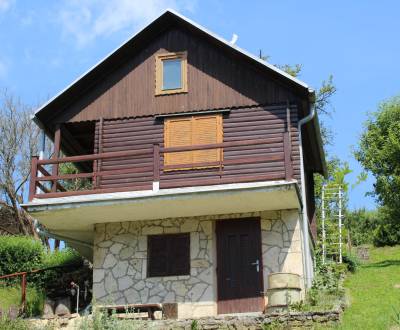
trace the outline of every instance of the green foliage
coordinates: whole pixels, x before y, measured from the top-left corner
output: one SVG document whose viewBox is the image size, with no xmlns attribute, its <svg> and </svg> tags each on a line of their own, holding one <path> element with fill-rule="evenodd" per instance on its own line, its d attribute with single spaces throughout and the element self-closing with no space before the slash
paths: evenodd
<svg viewBox="0 0 400 330">
<path fill-rule="evenodd" d="M 279 68 L 290 75 L 294 77 L 298 77 L 302 69 L 302 65 L 298 64 L 292 65 L 284 64 L 286 65 L 275 65 Z"/>
<path fill-rule="evenodd" d="M 394 210 L 400 205 L 400 95 L 378 105 L 378 111 L 371 114 L 365 124 L 365 130 L 360 139 L 355 155 L 356 158 L 368 172 L 372 173 L 376 180 L 373 193 L 381 204 Z"/>
<path fill-rule="evenodd" d="M 0 236 L 0 275 L 4 275 L 17 272 L 26 271 L 37 269 L 41 266 L 45 255 L 44 248 L 40 241 L 24 236 Z"/>
<path fill-rule="evenodd" d="M 198 330 L 199 328 L 197 320 L 193 320 L 191 323 L 191 330 Z"/>
<path fill-rule="evenodd" d="M 42 264 L 41 268 L 52 268 L 45 271 L 38 273 L 41 288 L 42 287 L 47 287 L 47 285 L 54 282 L 65 272 L 65 268 L 53 268 L 55 267 L 62 266 L 66 267 L 73 266 L 80 267 L 83 263 L 83 259 L 78 252 L 69 248 L 67 248 L 60 251 L 55 251 L 51 253 L 45 254 Z"/>
<path fill-rule="evenodd" d="M 27 275 L 27 315 L 38 315 L 42 312 L 44 297 L 44 290 L 46 286 L 57 280 L 65 272 L 65 268 L 54 268 L 60 266 L 65 266 L 74 265 L 79 267 L 83 263 L 83 259 L 76 251 L 69 248 L 54 252 L 48 252 L 41 242 L 30 237 L 22 236 L 0 236 L 0 275 L 4 275 L 14 273 L 42 269 L 48 269 Z M 0 306 L 4 308 L 13 305 L 19 306 L 21 301 L 21 292 L 20 285 L 21 277 L 15 277 L 7 280 L 2 280 L 0 288 Z"/>
<path fill-rule="evenodd" d="M 345 225 L 350 234 L 351 241 L 353 245 L 357 246 L 365 244 L 372 244 L 374 237 L 374 233 L 378 226 L 380 221 L 380 214 L 378 210 L 369 211 L 363 208 L 347 212 L 346 217 Z"/>
<path fill-rule="evenodd" d="M 360 263 L 357 257 L 351 254 L 344 254 L 343 257 L 343 264 L 345 264 L 347 266 L 347 270 L 353 273 L 356 271 Z"/>
<path fill-rule="evenodd" d="M 91 178 L 77 178 L 75 179 L 61 180 L 60 183 L 67 191 L 69 191 L 88 190 L 92 188 Z M 61 163 L 59 169 L 59 173 L 62 174 L 76 174 L 82 172 L 78 170 L 78 168 L 72 163 Z"/>
<path fill-rule="evenodd" d="M 383 207 L 379 209 L 380 216 L 378 224 L 373 233 L 373 244 L 378 247 L 386 246 L 393 246 L 400 243 L 400 225 L 399 216 L 400 212 L 397 210 L 392 210 L 387 207 Z"/>
</svg>

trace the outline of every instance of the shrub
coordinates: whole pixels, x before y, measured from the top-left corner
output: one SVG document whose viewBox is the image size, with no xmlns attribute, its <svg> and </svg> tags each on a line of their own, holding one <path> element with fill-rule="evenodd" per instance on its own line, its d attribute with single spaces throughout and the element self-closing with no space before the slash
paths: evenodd
<svg viewBox="0 0 400 330">
<path fill-rule="evenodd" d="M 50 269 L 40 272 L 38 277 L 39 285 L 43 287 L 47 287 L 49 283 L 50 284 L 56 281 L 66 272 L 66 268 L 72 267 L 79 268 L 83 263 L 83 259 L 78 252 L 69 248 L 67 248 L 60 251 L 55 251 L 51 253 L 46 254 L 43 261 L 41 269 L 50 268 Z M 53 268 L 58 266 L 59 268 Z M 60 267 L 59 266 L 64 266 Z"/>
<path fill-rule="evenodd" d="M 373 242 L 374 246 L 380 247 L 387 246 L 393 246 L 400 243 L 400 223 L 395 223 L 391 221 L 389 221 L 385 223 L 381 223 L 378 227 L 374 232 Z"/>
<path fill-rule="evenodd" d="M 347 266 L 347 270 L 353 273 L 356 271 L 359 265 L 359 261 L 356 256 L 352 255 L 348 254 L 350 255 L 343 255 L 343 263 Z"/>
<path fill-rule="evenodd" d="M 44 259 L 45 251 L 41 242 L 32 238 L 21 236 L 0 236 L 0 276 L 17 272 L 33 270 L 40 268 Z M 15 279 L 11 280 L 15 282 Z"/>
</svg>

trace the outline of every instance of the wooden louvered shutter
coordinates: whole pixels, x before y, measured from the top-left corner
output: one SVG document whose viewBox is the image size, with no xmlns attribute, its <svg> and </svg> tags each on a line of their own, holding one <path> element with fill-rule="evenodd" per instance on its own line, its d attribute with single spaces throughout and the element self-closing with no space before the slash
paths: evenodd
<svg viewBox="0 0 400 330">
<path fill-rule="evenodd" d="M 168 273 L 168 243 L 164 236 L 158 235 L 160 236 L 148 236 L 148 276 L 152 277 L 157 276 L 163 276 Z"/>
<path fill-rule="evenodd" d="M 171 235 L 169 242 L 169 260 L 168 264 L 169 268 L 168 273 L 171 275 L 183 275 L 190 274 L 190 233 L 184 233 L 186 234 Z"/>
<path fill-rule="evenodd" d="M 151 277 L 181 275 L 190 275 L 190 235 L 188 232 L 183 234 L 152 235 L 148 237 L 148 276 Z"/>
<path fill-rule="evenodd" d="M 165 132 L 164 136 L 165 146 L 167 147 L 192 146 L 192 125 L 191 118 L 179 118 L 177 119 L 167 119 L 165 123 Z M 164 165 L 176 165 L 191 164 L 193 161 L 192 157 L 193 153 L 190 151 L 182 152 L 166 153 L 164 157 L 165 157 Z"/>
<path fill-rule="evenodd" d="M 192 145 L 204 145 L 211 144 L 222 143 L 222 115 L 214 115 L 212 116 L 205 116 L 193 117 L 192 126 Z M 199 150 L 193 152 L 193 163 L 199 163 L 216 162 L 220 160 L 221 152 L 220 147 L 215 149 Z"/>
<path fill-rule="evenodd" d="M 173 119 L 166 119 L 164 126 L 164 135 L 165 147 L 170 147 L 189 146 L 222 143 L 223 139 L 222 117 L 219 113 L 218 115 L 200 116 L 196 116 Z M 179 152 L 165 153 L 164 165 L 171 166 L 177 165 L 177 169 L 189 169 L 194 167 L 180 167 L 179 165 L 202 163 L 216 162 L 222 159 L 222 151 L 220 147 L 213 149 Z M 205 167 L 200 165 L 199 167 Z"/>
</svg>

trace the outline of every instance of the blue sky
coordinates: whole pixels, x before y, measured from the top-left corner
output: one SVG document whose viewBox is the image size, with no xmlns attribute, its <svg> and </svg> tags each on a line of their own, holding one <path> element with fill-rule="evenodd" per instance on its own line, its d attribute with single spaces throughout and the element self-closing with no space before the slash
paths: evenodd
<svg viewBox="0 0 400 330">
<path fill-rule="evenodd" d="M 327 119 L 327 124 L 333 128 L 335 135 L 335 144 L 329 151 L 350 163 L 353 172 L 349 179 L 353 183 L 362 169 L 352 156 L 351 148 L 357 144 L 367 112 L 374 111 L 380 101 L 400 93 L 400 45 L 399 41 L 400 25 L 400 2 L 395 0 L 371 1 L 358 0 L 348 1 L 280 0 L 248 1 L 127 0 L 82 0 L 56 1 L 0 0 L 0 87 L 7 87 L 25 102 L 34 105 L 42 103 L 66 86 L 168 7 L 176 10 L 228 40 L 235 32 L 239 37 L 237 45 L 257 55 L 261 48 L 263 53 L 270 56 L 270 62 L 280 64 L 303 64 L 303 69 L 300 78 L 315 88 L 332 73 L 338 90 L 332 101 L 334 113 L 331 119 Z M 350 207 L 374 208 L 374 199 L 364 197 L 364 193 L 372 189 L 372 178 L 350 191 Z"/>
</svg>

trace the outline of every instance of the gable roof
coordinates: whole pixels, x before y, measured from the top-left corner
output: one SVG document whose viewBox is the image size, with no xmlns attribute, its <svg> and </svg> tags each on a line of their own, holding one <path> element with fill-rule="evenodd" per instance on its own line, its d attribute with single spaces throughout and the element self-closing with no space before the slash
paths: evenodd
<svg viewBox="0 0 400 330">
<path fill-rule="evenodd" d="M 192 32 L 207 39 L 208 41 L 230 53 L 238 58 L 248 61 L 255 65 L 262 70 L 278 79 L 294 90 L 311 104 L 315 102 L 315 91 L 304 82 L 292 76 L 273 65 L 244 50 L 236 45 L 226 40 L 184 16 L 170 9 L 168 9 L 156 19 L 134 35 L 70 84 L 64 89 L 39 108 L 33 115 L 33 119 L 52 139 L 52 134 L 53 128 L 45 125 L 63 109 L 81 96 L 97 82 L 114 70 L 124 61 L 132 57 L 134 53 L 140 51 L 143 46 L 163 32 L 174 26 L 183 27 Z M 315 139 L 323 173 L 326 167 L 317 116 L 311 123 L 311 132 Z"/>
<path fill-rule="evenodd" d="M 271 73 L 286 81 L 295 88 L 303 95 L 307 96 L 312 100 L 314 97 L 314 90 L 310 88 L 307 84 L 283 71 L 275 66 L 255 56 L 222 38 L 184 16 L 170 9 L 168 9 L 152 22 L 133 36 L 79 77 L 63 90 L 56 95 L 39 108 L 34 114 L 33 118 L 39 126 L 43 126 L 48 116 L 52 117 L 56 111 L 77 97 L 90 86 L 103 77 L 105 72 L 109 72 L 125 59 L 132 55 L 132 50 L 137 50 L 146 42 L 173 25 L 181 25 L 206 37 L 219 47 L 223 47 L 227 50 L 256 64 L 271 74 Z"/>
</svg>

